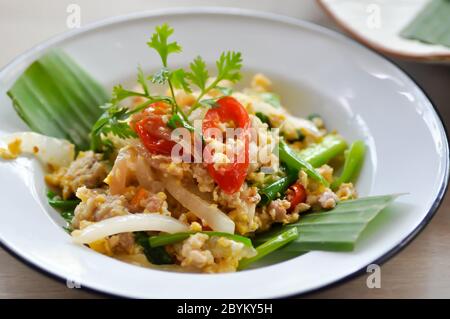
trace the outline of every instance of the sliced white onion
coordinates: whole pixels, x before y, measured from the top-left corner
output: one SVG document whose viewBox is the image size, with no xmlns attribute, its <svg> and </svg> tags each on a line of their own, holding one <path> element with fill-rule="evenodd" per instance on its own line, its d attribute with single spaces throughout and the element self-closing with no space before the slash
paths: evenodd
<svg viewBox="0 0 450 319">
<path fill-rule="evenodd" d="M 164 188 L 161 182 L 157 181 L 155 176 L 149 164 L 143 156 L 138 155 L 136 162 L 136 170 L 135 175 L 139 185 L 149 190 L 154 193 L 162 192 Z"/>
<path fill-rule="evenodd" d="M 206 221 L 206 222 L 214 231 L 218 231 L 230 233 L 234 233 L 235 225 L 233 221 L 214 204 L 212 204 L 202 199 L 198 196 L 189 191 L 176 179 L 169 177 L 164 179 L 164 185 L 168 192 L 180 203 L 198 217 Z"/>
<path fill-rule="evenodd" d="M 141 231 L 161 231 L 169 233 L 174 233 L 187 231 L 189 230 L 188 226 L 174 218 L 169 216 L 161 215 L 156 213 L 134 214 L 112 217 L 90 225 L 81 230 L 76 230 L 72 232 L 72 238 L 75 243 L 84 244 L 93 242 L 109 236 L 121 233 Z"/>
<path fill-rule="evenodd" d="M 20 154 L 31 154 L 35 156 L 44 164 L 49 164 L 55 167 L 55 168 L 68 166 L 74 159 L 75 153 L 74 145 L 65 140 L 47 136 L 32 132 L 19 132 L 0 137 L 0 147 L 7 148 L 9 144 L 19 140 L 20 142 Z"/>
<path fill-rule="evenodd" d="M 124 193 L 127 185 L 128 176 L 131 169 L 130 165 L 131 166 L 135 164 L 135 155 L 130 147 L 125 147 L 120 150 L 112 168 L 111 171 L 105 180 L 105 182 L 109 185 L 111 194 L 115 195 Z"/>
</svg>

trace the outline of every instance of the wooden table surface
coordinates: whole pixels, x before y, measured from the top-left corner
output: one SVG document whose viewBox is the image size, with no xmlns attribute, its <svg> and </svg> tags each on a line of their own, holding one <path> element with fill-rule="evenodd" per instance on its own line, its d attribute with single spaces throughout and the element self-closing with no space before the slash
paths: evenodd
<svg viewBox="0 0 450 319">
<path fill-rule="evenodd" d="M 448 249 L 450 241 L 450 196 L 447 195 L 437 213 L 430 223 L 408 247 L 381 266 L 381 288 L 368 289 L 366 284 L 367 274 L 363 274 L 346 282 L 306 296 L 308 298 L 450 298 L 450 254 Z M 113 1 L 101 0 L 92 1 L 86 0 L 44 0 L 36 1 L 18 0 L 12 1 L 0 0 L 0 37 L 2 41 L 2 47 L 0 51 L 0 69 L 18 54 L 52 35 L 66 31 L 67 6 L 71 3 L 80 4 L 82 25 L 107 17 L 137 11 L 168 7 L 166 1 L 154 0 L 150 1 L 144 0 Z M 97 298 L 103 296 L 80 289 L 69 289 L 66 285 L 44 275 L 27 266 L 0 248 L 0 298 Z M 450 66 L 428 65 L 409 62 L 395 61 L 418 82 L 431 98 L 439 110 L 445 123 L 450 126 Z M 190 0 L 189 5 L 206 5 L 231 6 L 270 11 L 308 20 L 330 27 L 335 27 L 317 7 L 313 0 L 298 1 L 294 0 L 250 0 L 246 1 L 206 0 L 202 1 Z M 187 6 L 186 1 L 172 0 L 170 6 Z"/>
</svg>

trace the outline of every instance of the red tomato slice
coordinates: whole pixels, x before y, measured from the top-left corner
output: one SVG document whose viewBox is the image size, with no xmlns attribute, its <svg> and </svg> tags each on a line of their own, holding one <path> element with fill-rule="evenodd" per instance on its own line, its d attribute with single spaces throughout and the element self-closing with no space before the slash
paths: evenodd
<svg viewBox="0 0 450 319">
<path fill-rule="evenodd" d="M 138 135 L 141 141 L 148 151 L 153 154 L 170 155 L 173 147 L 176 143 L 171 140 L 171 129 L 166 126 L 161 117 L 162 115 L 167 114 L 167 104 L 163 103 L 155 103 L 141 113 L 137 115 L 137 119 L 133 124 L 134 129 Z"/>
<path fill-rule="evenodd" d="M 291 203 L 291 205 L 288 211 L 290 212 L 294 210 L 297 205 L 306 201 L 306 191 L 303 185 L 298 182 L 292 185 L 291 185 L 287 191 L 286 199 Z"/>
<path fill-rule="evenodd" d="M 244 141 L 244 161 L 238 161 L 238 155 L 230 159 L 230 163 L 222 164 L 217 170 L 213 163 L 208 164 L 207 168 L 210 175 L 224 192 L 230 194 L 234 193 L 240 189 L 246 178 L 249 165 L 249 130 L 250 120 L 248 114 L 244 107 L 235 99 L 231 97 L 223 97 L 217 101 L 217 107 L 209 109 L 204 118 L 202 128 L 203 134 L 207 136 L 206 131 L 211 128 L 218 128 L 220 123 L 225 123 L 232 122 L 235 128 L 242 128 L 241 132 L 237 134 L 236 138 Z"/>
</svg>

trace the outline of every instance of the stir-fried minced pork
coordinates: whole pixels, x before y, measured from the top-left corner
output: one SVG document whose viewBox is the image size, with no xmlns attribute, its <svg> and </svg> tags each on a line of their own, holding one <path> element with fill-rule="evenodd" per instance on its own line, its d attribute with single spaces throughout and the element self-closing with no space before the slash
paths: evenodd
<svg viewBox="0 0 450 319">
<path fill-rule="evenodd" d="M 210 192 L 214 191 L 215 183 L 212 177 L 211 177 L 206 169 L 203 164 L 198 164 L 194 163 L 191 167 L 192 167 L 192 171 L 193 177 L 194 177 L 198 184 L 198 188 L 200 192 Z"/>
<path fill-rule="evenodd" d="M 124 253 L 131 254 L 134 252 L 135 248 L 135 244 L 134 235 L 131 233 L 120 233 L 122 234 L 115 235 L 108 238 L 108 242 L 111 248 L 114 253 Z"/>
<path fill-rule="evenodd" d="M 292 213 L 287 211 L 290 207 L 290 202 L 284 199 L 278 199 L 271 201 L 269 205 L 259 208 L 256 212 L 255 219 L 258 225 L 258 231 L 264 231 L 270 228 L 273 223 L 281 223 L 285 224 L 294 222 L 298 220 L 299 216 L 299 212 L 294 210 Z"/>
<path fill-rule="evenodd" d="M 208 235 L 201 233 L 196 233 L 198 234 L 192 235 L 181 243 L 174 245 L 175 255 L 182 267 L 193 267 L 209 273 L 226 272 L 235 271 L 237 268 L 241 259 L 251 257 L 255 255 L 255 251 L 252 249 L 247 247 L 242 243 L 238 242 L 222 237 L 209 237 Z"/>
<path fill-rule="evenodd" d="M 134 192 L 134 195 L 128 207 L 131 213 L 135 213 L 139 212 L 154 213 L 159 213 L 167 215 L 170 215 L 170 212 L 168 210 L 168 205 L 166 201 L 167 195 L 163 192 L 159 192 L 155 194 L 152 193 L 147 190 L 141 188 Z"/>
<path fill-rule="evenodd" d="M 141 248 L 135 242 L 134 235 L 131 233 L 120 233 L 122 234 L 115 235 L 90 243 L 89 247 L 100 253 L 110 256 L 112 256 L 115 254 L 135 254 L 140 252 Z"/>
<path fill-rule="evenodd" d="M 318 168 L 318 173 L 322 175 L 325 179 L 326 180 L 330 183 L 333 181 L 333 168 L 326 164 Z"/>
<path fill-rule="evenodd" d="M 228 194 L 224 192 L 218 187 L 216 187 L 213 193 L 213 199 L 223 208 L 229 212 L 228 215 L 235 223 L 237 233 L 244 234 L 257 230 L 258 226 L 255 220 L 255 215 L 256 205 L 260 202 L 261 198 L 256 187 L 249 187 L 244 183 L 240 191 L 232 194 Z"/>
<path fill-rule="evenodd" d="M 244 204 L 257 204 L 261 198 L 256 187 L 249 187 L 244 183 L 240 191 L 230 194 L 224 192 L 218 187 L 216 187 L 213 193 L 213 197 L 215 202 L 224 207 L 231 208 L 240 208 Z"/>
<path fill-rule="evenodd" d="M 47 183 L 55 187 L 61 187 L 63 198 L 66 199 L 72 196 L 76 192 L 79 187 L 84 186 L 88 188 L 95 188 L 101 186 L 108 173 L 107 165 L 102 160 L 102 154 L 97 154 L 91 151 L 86 152 L 80 152 L 76 160 L 72 162 L 68 168 L 61 168 L 54 173 L 46 176 Z"/>
<path fill-rule="evenodd" d="M 75 209 L 75 215 L 71 225 L 78 229 L 80 221 L 97 221 L 116 216 L 125 215 L 131 213 L 158 213 L 171 216 L 168 210 L 168 205 L 166 201 L 167 197 L 165 193 L 161 192 L 154 194 L 144 189 L 137 189 L 129 186 L 129 191 L 121 195 L 113 195 L 104 189 L 89 189 L 85 187 L 80 187 L 75 195 L 82 201 Z"/>
<path fill-rule="evenodd" d="M 293 209 L 292 213 L 293 215 L 295 214 L 299 214 L 308 211 L 311 207 L 311 206 L 305 203 L 300 203 Z"/>
<path fill-rule="evenodd" d="M 290 203 L 288 200 L 282 199 L 272 200 L 271 202 L 267 208 L 267 212 L 272 218 L 275 222 L 280 222 L 287 223 L 295 221 L 298 219 L 298 214 L 294 215 L 290 214 L 287 213 L 287 211 L 290 207 Z"/>
<path fill-rule="evenodd" d="M 170 156 L 160 155 L 151 155 L 148 160 L 149 165 L 153 168 L 162 173 L 174 176 L 174 177 L 183 178 L 186 174 L 190 174 L 190 163 L 182 163 L 184 162 L 179 163 L 173 162 Z"/>
<path fill-rule="evenodd" d="M 344 200 L 356 199 L 358 196 L 353 184 L 351 183 L 342 183 L 339 188 L 336 192 L 336 196 L 341 200 L 343 201 Z"/>
<path fill-rule="evenodd" d="M 318 199 L 318 201 L 323 209 L 330 209 L 334 208 L 339 200 L 335 193 L 334 193 L 330 190 L 326 190 L 326 191 L 322 193 Z"/>
<path fill-rule="evenodd" d="M 89 189 L 85 187 L 82 187 L 77 190 L 76 196 L 81 199 L 81 203 L 76 207 L 74 217 L 72 221 L 72 227 L 76 229 L 80 227 L 80 221 L 90 221 L 94 222 L 116 216 L 125 215 L 130 213 L 126 206 L 127 206 L 127 201 L 124 195 L 111 195 L 102 189 Z"/>
</svg>

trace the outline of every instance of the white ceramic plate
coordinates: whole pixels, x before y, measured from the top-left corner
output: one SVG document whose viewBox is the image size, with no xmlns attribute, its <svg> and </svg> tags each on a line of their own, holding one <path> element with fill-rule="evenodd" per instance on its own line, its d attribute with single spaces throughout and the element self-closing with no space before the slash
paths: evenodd
<svg viewBox="0 0 450 319">
<path fill-rule="evenodd" d="M 432 45 L 413 40 L 403 38 L 399 34 L 417 15 L 427 4 L 431 0 L 397 0 L 393 1 L 379 0 L 316 0 L 330 17 L 334 19 L 337 24 L 357 40 L 383 53 L 394 57 L 420 61 L 439 62 L 450 62 L 450 48 L 442 45 Z"/>
<path fill-rule="evenodd" d="M 237 273 L 209 275 L 170 273 L 136 267 L 96 253 L 85 247 L 74 245 L 61 227 L 62 220 L 46 203 L 42 169 L 33 159 L 22 158 L 12 162 L 0 162 L 0 191 L 1 209 L 0 238 L 3 245 L 29 263 L 57 277 L 77 281 L 84 287 L 120 296 L 161 298 L 278 297 L 308 292 L 349 277 L 374 262 L 381 262 L 406 245 L 429 220 L 438 207 L 446 188 L 448 176 L 448 143 L 443 126 L 429 100 L 411 79 L 391 63 L 344 36 L 306 22 L 268 14 L 230 9 L 180 9 L 167 11 L 137 14 L 113 19 L 61 36 L 42 44 L 18 58 L 0 72 L 0 134 L 26 129 L 14 111 L 5 92 L 28 64 L 50 47 L 62 47 L 106 86 L 133 78 L 138 62 L 147 70 L 156 69 L 160 62 L 145 44 L 155 26 L 167 21 L 175 28 L 177 40 L 183 45 L 184 53 L 172 58 L 172 65 L 185 65 L 199 53 L 211 64 L 222 49 L 242 50 L 246 73 L 264 72 L 271 76 L 286 105 L 296 114 L 305 115 L 313 111 L 322 114 L 330 128 L 339 130 L 348 140 L 364 139 L 369 147 L 369 153 L 357 186 L 362 196 L 367 195 L 408 192 L 381 215 L 368 230 L 354 252 L 347 253 L 314 252 L 271 266 Z"/>
</svg>

